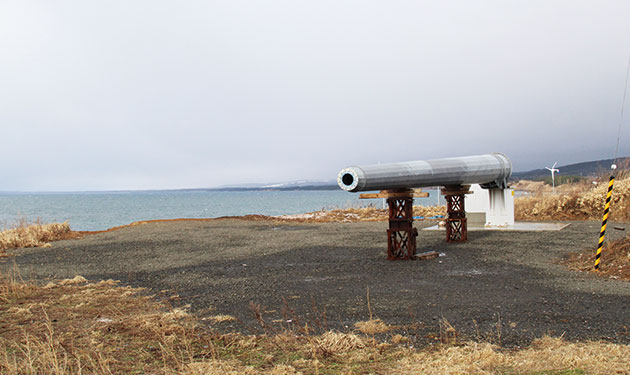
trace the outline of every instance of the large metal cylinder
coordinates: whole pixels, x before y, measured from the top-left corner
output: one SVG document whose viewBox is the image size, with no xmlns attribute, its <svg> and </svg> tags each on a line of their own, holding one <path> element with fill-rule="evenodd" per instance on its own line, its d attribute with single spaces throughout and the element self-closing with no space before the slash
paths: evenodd
<svg viewBox="0 0 630 375">
<path fill-rule="evenodd" d="M 511 161 L 507 156 L 501 153 L 430 160 L 360 166 L 351 166 L 340 171 L 337 180 L 341 189 L 352 192 L 376 190 L 397 189 L 404 189 L 437 186 L 479 184 L 485 188 L 507 188 L 507 181 L 511 174 Z"/>
</svg>

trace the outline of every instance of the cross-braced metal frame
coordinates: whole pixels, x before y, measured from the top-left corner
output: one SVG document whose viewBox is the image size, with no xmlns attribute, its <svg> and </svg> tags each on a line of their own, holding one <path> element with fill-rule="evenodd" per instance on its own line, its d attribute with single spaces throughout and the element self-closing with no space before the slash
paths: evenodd
<svg viewBox="0 0 630 375">
<path fill-rule="evenodd" d="M 389 209 L 389 228 L 387 232 L 388 238 L 388 260 L 401 260 L 414 259 L 416 252 L 416 238 L 418 234 L 417 229 L 413 228 L 413 197 L 411 191 L 408 196 L 404 197 L 388 198 L 387 201 Z"/>
<path fill-rule="evenodd" d="M 465 194 L 468 193 L 468 186 L 457 186 L 453 187 L 449 187 L 444 193 L 447 204 L 446 234 L 446 242 L 462 242 L 467 240 L 467 221 L 464 203 L 465 201 Z"/>
</svg>

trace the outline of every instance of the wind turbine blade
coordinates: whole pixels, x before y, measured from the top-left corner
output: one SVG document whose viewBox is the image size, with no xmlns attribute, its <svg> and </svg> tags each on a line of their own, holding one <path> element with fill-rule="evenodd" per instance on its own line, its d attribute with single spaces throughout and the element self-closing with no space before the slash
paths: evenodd
<svg viewBox="0 0 630 375">
<path fill-rule="evenodd" d="M 548 167 L 546 167 L 544 168 L 550 171 L 552 171 L 552 169 Z"/>
<path fill-rule="evenodd" d="M 555 168 L 558 162 L 555 162 L 552 167 L 552 169 Z"/>
</svg>

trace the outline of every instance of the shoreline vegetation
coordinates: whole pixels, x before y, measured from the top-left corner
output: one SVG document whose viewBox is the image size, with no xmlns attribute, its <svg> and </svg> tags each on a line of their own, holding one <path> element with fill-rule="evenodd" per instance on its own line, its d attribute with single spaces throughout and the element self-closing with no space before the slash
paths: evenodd
<svg viewBox="0 0 630 375">
<path fill-rule="evenodd" d="M 500 347 L 500 340 L 459 341 L 456 328 L 444 320 L 439 323 L 436 344 L 420 348 L 412 348 L 407 337 L 389 332 L 392 327 L 374 316 L 344 332 L 330 331 L 317 335 L 307 326 L 287 325 L 283 331 L 254 335 L 235 333 L 220 333 L 212 326 L 234 318 L 228 315 L 215 316 L 201 321 L 184 307 L 174 308 L 169 298 L 146 295 L 146 290 L 118 285 L 116 281 L 89 282 L 81 276 L 40 285 L 21 280 L 18 269 L 9 274 L 0 275 L 0 373 L 15 374 L 149 373 L 162 374 L 333 374 L 341 373 L 508 374 L 516 373 L 545 374 L 605 374 L 630 372 L 630 346 L 600 341 L 569 342 L 559 337 L 540 337 L 524 348 L 508 349 Z M 522 183 L 517 189 L 529 191 L 529 196 L 515 198 L 516 220 L 601 220 L 605 185 L 570 184 L 559 186 L 553 195 L 543 183 Z M 180 219 L 143 221 L 98 232 L 74 232 L 67 223 L 22 223 L 0 233 L 0 257 L 10 255 L 7 251 L 21 247 L 48 246 L 51 241 L 76 238 L 93 233 L 100 233 L 152 222 L 222 220 L 217 219 Z M 387 220 L 387 211 L 370 207 L 279 216 L 247 215 L 240 220 L 292 222 L 350 222 Z M 630 280 L 630 237 L 606 244 L 599 276 Z M 621 221 L 629 221 L 630 178 L 616 182 L 610 219 Z M 590 250 L 568 256 L 565 265 L 577 271 L 592 271 L 594 253 Z M 445 208 L 414 206 L 414 216 L 432 217 L 445 214 Z"/>
<path fill-rule="evenodd" d="M 20 222 L 12 228 L 0 232 L 0 257 L 6 255 L 6 250 L 29 247 L 49 247 L 51 242 L 65 239 L 76 238 L 77 232 L 72 231 L 68 222 L 60 223 L 42 223 L 39 219 L 34 223 L 29 223 L 24 220 L 20 220 Z"/>
</svg>

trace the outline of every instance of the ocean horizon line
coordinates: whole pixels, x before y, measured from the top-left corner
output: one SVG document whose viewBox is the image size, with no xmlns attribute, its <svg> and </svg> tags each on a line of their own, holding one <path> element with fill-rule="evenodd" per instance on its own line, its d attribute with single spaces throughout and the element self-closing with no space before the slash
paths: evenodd
<svg viewBox="0 0 630 375">
<path fill-rule="evenodd" d="M 324 185 L 320 186 L 288 187 L 220 187 L 198 188 L 183 188 L 161 189 L 125 189 L 103 190 L 0 190 L 0 195 L 38 194 L 89 194 L 112 193 L 132 193 L 155 192 L 219 192 L 223 191 L 227 192 L 250 191 L 302 191 L 341 190 L 337 185 Z"/>
</svg>

